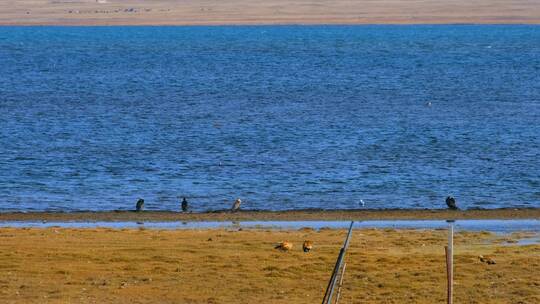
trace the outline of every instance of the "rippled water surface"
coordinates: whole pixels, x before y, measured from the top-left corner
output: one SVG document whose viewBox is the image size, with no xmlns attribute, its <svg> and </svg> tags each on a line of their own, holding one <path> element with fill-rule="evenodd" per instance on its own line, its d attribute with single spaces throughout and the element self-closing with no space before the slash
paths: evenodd
<svg viewBox="0 0 540 304">
<path fill-rule="evenodd" d="M 441 208 L 448 193 L 454 195 L 463 208 L 540 207 L 540 26 L 455 26 L 365 26 L 161 27 L 0 27 L 0 210 L 94 210 L 131 208 L 138 197 L 145 197 L 147 209 L 178 209 L 178 196 L 188 196 L 196 211 L 227 208 L 239 196 L 247 209 L 358 208 L 361 199 L 367 208 Z"/>
</svg>

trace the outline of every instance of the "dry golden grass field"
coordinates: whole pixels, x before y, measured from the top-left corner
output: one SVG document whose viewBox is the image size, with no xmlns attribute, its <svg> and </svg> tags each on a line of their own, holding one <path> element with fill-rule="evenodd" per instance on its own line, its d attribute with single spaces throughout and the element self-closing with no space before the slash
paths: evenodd
<svg viewBox="0 0 540 304">
<path fill-rule="evenodd" d="M 320 301 L 346 232 L 342 230 L 321 229 L 279 230 L 247 229 L 166 230 L 136 229 L 0 228 L 0 303 L 288 303 L 316 303 Z M 349 250 L 346 257 L 347 269 L 340 303 L 444 303 L 446 292 L 444 247 L 447 232 L 443 230 L 421 230 L 363 229 L 354 231 Z M 485 232 L 457 232 L 455 239 L 455 303 L 540 303 L 540 245 L 516 245 L 514 240 L 531 235 L 498 235 Z M 281 241 L 291 241 L 294 246 L 289 253 L 273 249 Z M 311 240 L 315 245 L 310 253 L 301 252 L 303 240 Z M 496 261 L 495 266 L 480 262 L 478 255 L 488 256 Z"/>
</svg>

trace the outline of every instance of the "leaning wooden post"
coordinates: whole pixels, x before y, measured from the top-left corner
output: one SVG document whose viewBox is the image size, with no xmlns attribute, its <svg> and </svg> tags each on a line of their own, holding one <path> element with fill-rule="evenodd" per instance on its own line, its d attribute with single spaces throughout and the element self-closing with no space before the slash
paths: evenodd
<svg viewBox="0 0 540 304">
<path fill-rule="evenodd" d="M 347 263 L 344 263 L 342 269 L 340 277 L 340 281 L 338 286 L 338 290 L 336 296 L 336 300 L 335 304 L 338 304 L 339 302 L 340 297 L 343 284 L 344 276 L 346 268 Z"/>
<path fill-rule="evenodd" d="M 323 299 L 322 304 L 328 304 L 332 303 L 332 298 L 335 286 L 338 273 L 341 268 L 343 261 L 344 256 L 349 244 L 352 232 L 354 221 L 351 221 L 347 236 L 345 240 L 344 244 L 340 251 L 333 271 L 329 282 L 324 295 Z"/>
<path fill-rule="evenodd" d="M 448 236 L 448 246 L 445 246 L 446 259 L 447 271 L 447 304 L 453 304 L 453 244 L 454 224 L 454 220 L 448 220 L 449 225 Z"/>
</svg>

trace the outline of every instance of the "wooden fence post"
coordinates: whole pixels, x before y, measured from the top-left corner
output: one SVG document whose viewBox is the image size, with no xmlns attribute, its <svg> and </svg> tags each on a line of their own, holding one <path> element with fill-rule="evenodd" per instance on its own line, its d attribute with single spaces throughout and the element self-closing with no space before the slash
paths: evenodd
<svg viewBox="0 0 540 304">
<path fill-rule="evenodd" d="M 328 304 L 332 303 L 332 298 L 334 291 L 335 286 L 338 273 L 342 266 L 345 253 L 349 245 L 350 239 L 351 238 L 354 221 L 351 221 L 349 229 L 344 244 L 339 253 L 337 260 L 327 287 L 323 299 L 322 304 Z"/>
<path fill-rule="evenodd" d="M 338 286 L 338 290 L 336 296 L 336 300 L 335 304 L 338 304 L 339 302 L 340 297 L 343 284 L 344 276 L 347 264 L 345 263 L 344 262 L 342 269 L 340 277 L 340 281 Z"/>
<path fill-rule="evenodd" d="M 447 273 L 447 304 L 453 304 L 453 244 L 454 224 L 454 220 L 448 220 L 449 225 L 448 236 L 448 244 L 445 248 L 446 257 Z"/>
</svg>

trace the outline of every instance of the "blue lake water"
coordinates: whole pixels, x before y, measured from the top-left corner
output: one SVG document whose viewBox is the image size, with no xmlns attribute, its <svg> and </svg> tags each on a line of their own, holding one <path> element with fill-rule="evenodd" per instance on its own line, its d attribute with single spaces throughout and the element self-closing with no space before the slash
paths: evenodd
<svg viewBox="0 0 540 304">
<path fill-rule="evenodd" d="M 103 227 L 119 229 L 126 228 L 179 229 L 233 229 L 244 228 L 281 229 L 298 229 L 306 227 L 316 229 L 326 228 L 337 229 L 348 229 L 351 221 L 243 221 L 239 222 L 219 221 L 192 221 L 180 222 L 176 221 L 166 222 L 138 222 L 106 221 L 102 222 L 84 221 L 57 222 L 37 221 L 0 221 L 0 227 L 13 227 L 50 228 L 54 227 L 75 228 L 90 228 Z M 459 220 L 454 222 L 455 231 L 488 231 L 498 233 L 509 233 L 521 231 L 537 232 L 523 244 L 540 243 L 540 220 L 524 220 Z M 448 229 L 449 225 L 446 221 L 438 220 L 369 220 L 355 222 L 352 228 L 357 229 L 376 228 L 374 229 Z"/>
<path fill-rule="evenodd" d="M 178 210 L 178 196 L 188 196 L 195 211 L 228 208 L 236 197 L 243 198 L 245 209 L 358 208 L 361 198 L 367 208 L 444 208 L 444 198 L 451 193 L 462 208 L 540 207 L 540 26 L 261 26 L 177 27 L 0 27 L 0 210 L 96 210 L 131 209 L 139 196 L 145 198 L 147 209 Z"/>
</svg>

